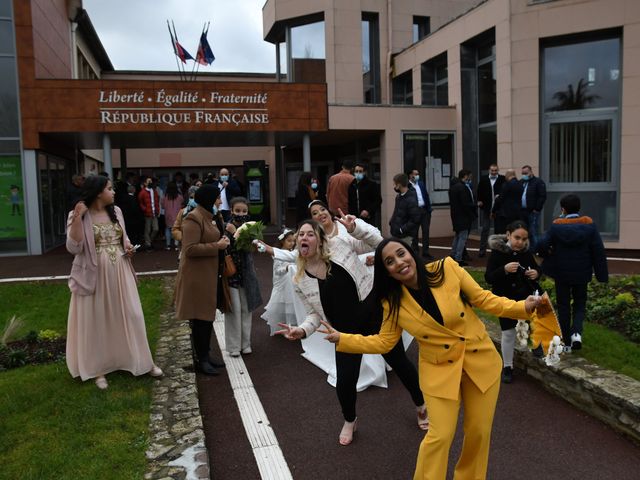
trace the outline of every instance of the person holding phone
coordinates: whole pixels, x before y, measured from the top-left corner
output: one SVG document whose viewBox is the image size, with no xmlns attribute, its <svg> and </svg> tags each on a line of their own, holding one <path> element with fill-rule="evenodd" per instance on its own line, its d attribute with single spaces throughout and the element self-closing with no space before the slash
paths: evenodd
<svg viewBox="0 0 640 480">
<path fill-rule="evenodd" d="M 82 199 L 68 215 L 66 248 L 74 257 L 69 282 L 71 296 L 68 318 L 66 354 L 67 365 L 72 376 L 86 380 L 94 377 L 97 388 L 106 389 L 108 385 L 105 375 L 116 370 L 126 370 L 137 376 L 147 373 L 153 376 L 162 376 L 162 370 L 154 365 L 147 339 L 144 318 L 131 259 L 135 249 L 127 235 L 121 210 L 114 203 L 114 192 L 110 179 L 100 175 L 88 176 L 83 186 Z"/>
</svg>

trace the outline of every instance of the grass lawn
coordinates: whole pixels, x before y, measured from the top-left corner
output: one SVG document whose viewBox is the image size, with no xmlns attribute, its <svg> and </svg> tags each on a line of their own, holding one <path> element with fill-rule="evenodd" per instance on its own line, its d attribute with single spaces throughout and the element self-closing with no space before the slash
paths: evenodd
<svg viewBox="0 0 640 480">
<path fill-rule="evenodd" d="M 579 355 L 591 362 L 606 368 L 626 375 L 640 381 L 640 345 L 630 341 L 619 333 L 600 325 L 589 322 L 588 317 L 584 324 L 583 337 L 584 341 L 582 350 L 574 352 L 570 355 Z M 469 270 L 469 272 L 480 285 L 487 289 L 487 285 L 484 279 L 484 270 Z M 481 317 L 498 323 L 498 318 L 480 311 Z"/>
<path fill-rule="evenodd" d="M 99 391 L 92 381 L 82 382 L 78 379 L 72 379 L 63 361 L 51 364 L 24 367 L 0 373 L 0 479 L 139 479 L 143 477 L 146 465 L 145 452 L 148 440 L 148 425 L 151 395 L 152 379 L 147 376 L 136 378 L 127 373 L 109 374 L 109 390 Z M 22 284 L 0 286 L 0 330 L 14 313 L 26 321 L 18 337 L 32 330 L 51 329 L 66 334 L 66 324 L 70 294 L 66 284 Z M 142 279 L 139 286 L 140 295 L 145 315 L 149 340 L 153 352 L 159 333 L 159 318 L 167 303 L 161 279 Z"/>
</svg>

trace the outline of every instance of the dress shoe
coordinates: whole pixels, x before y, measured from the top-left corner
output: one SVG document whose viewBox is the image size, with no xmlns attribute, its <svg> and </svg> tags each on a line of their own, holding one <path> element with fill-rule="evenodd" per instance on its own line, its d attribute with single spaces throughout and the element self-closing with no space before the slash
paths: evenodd
<svg viewBox="0 0 640 480">
<path fill-rule="evenodd" d="M 225 368 L 226 365 L 225 364 L 222 360 L 212 359 L 210 356 L 208 360 L 208 362 L 215 368 Z"/>
<path fill-rule="evenodd" d="M 150 372 L 149 371 L 150 376 L 155 377 L 159 377 L 163 376 L 163 372 L 158 366 L 154 365 Z"/>
<path fill-rule="evenodd" d="M 513 368 L 511 367 L 505 367 L 503 368 L 502 379 L 502 383 L 508 384 L 512 383 L 513 379 Z"/>
<path fill-rule="evenodd" d="M 213 376 L 219 375 L 219 372 L 210 364 L 208 360 L 203 360 L 198 363 L 198 370 L 202 373 L 206 375 Z"/>
<path fill-rule="evenodd" d="M 580 350 L 582 346 L 581 335 L 577 333 L 575 333 L 571 335 L 571 349 L 574 350 Z"/>
</svg>

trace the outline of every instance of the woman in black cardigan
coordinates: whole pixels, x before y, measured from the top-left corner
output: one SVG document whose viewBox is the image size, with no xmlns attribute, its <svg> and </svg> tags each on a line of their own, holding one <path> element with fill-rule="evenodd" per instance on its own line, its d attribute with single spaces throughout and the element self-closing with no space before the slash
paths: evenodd
<svg viewBox="0 0 640 480">
<path fill-rule="evenodd" d="M 506 235 L 492 235 L 489 239 L 488 244 L 491 249 L 491 254 L 488 260 L 485 275 L 485 280 L 492 285 L 492 292 L 497 295 L 506 297 L 515 300 L 524 300 L 536 290 L 540 291 L 540 287 L 537 282 L 541 272 L 533 254 L 529 250 L 528 229 L 524 222 L 518 220 L 508 224 Z M 499 317 L 502 332 L 501 345 L 501 351 L 503 359 L 503 369 L 502 382 L 511 384 L 513 371 L 513 359 L 515 344 L 517 319 Z"/>
</svg>

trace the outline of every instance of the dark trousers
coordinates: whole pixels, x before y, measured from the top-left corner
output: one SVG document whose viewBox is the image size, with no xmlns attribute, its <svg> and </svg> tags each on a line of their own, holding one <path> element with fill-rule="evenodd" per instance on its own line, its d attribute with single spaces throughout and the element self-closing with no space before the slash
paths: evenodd
<svg viewBox="0 0 640 480">
<path fill-rule="evenodd" d="M 481 208 L 481 214 L 482 224 L 479 251 L 481 253 L 486 253 L 489 234 L 490 234 L 491 224 L 491 208 Z M 497 233 L 497 222 L 494 221 L 495 233 Z"/>
<path fill-rule="evenodd" d="M 192 319 L 194 320 L 190 320 L 191 334 L 192 345 L 197 361 L 209 360 L 208 359 L 213 322 L 204 320 Z"/>
<path fill-rule="evenodd" d="M 345 420 L 352 423 L 356 417 L 357 384 L 362 356 L 362 354 L 351 354 L 335 351 L 337 377 L 336 390 Z M 419 386 L 418 373 L 416 368 L 406 355 L 402 340 L 400 340 L 391 351 L 383 356 L 386 361 L 394 370 L 405 387 L 409 392 L 415 405 L 420 406 L 424 404 L 424 399 Z"/>
<path fill-rule="evenodd" d="M 575 333 L 582 335 L 586 306 L 587 294 L 587 284 L 575 284 L 573 285 L 556 281 L 555 285 L 557 302 L 558 315 L 565 345 L 571 345 L 571 335 Z"/>
<path fill-rule="evenodd" d="M 424 208 L 420 208 L 422 215 L 421 213 L 420 225 L 412 239 L 412 248 L 418 256 L 420 253 L 418 242 L 419 242 L 419 234 L 422 233 L 422 256 L 426 257 L 430 255 L 429 250 L 429 236 L 431 217 L 431 213 Z"/>
</svg>

